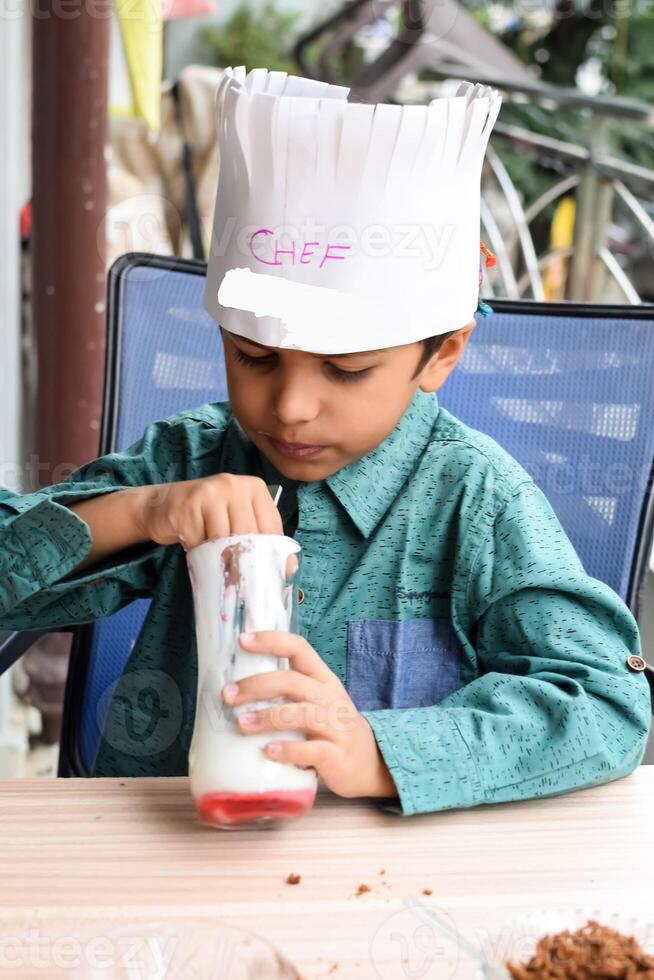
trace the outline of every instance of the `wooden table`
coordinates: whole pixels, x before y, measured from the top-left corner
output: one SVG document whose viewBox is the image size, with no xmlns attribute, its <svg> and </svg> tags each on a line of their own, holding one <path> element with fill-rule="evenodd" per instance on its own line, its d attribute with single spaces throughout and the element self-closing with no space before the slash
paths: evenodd
<svg viewBox="0 0 654 980">
<path fill-rule="evenodd" d="M 458 929 L 474 940 L 528 908 L 577 905 L 632 910 L 654 918 L 654 853 L 650 833 L 654 811 L 654 767 L 644 766 L 628 778 L 559 797 L 404 818 L 380 810 L 370 801 L 349 801 L 320 793 L 315 809 L 301 821 L 277 830 L 221 832 L 198 823 L 184 778 L 2 781 L 0 787 L 0 923 L 3 930 L 36 914 L 41 924 L 63 916 L 74 931 L 89 916 L 128 924 L 145 915 L 207 916 L 256 931 L 281 949 L 308 980 L 328 977 L 337 980 L 402 980 L 406 977 L 469 980 L 477 975 L 471 960 L 444 947 L 418 955 L 425 938 L 417 918 L 401 904 L 405 896 L 418 895 L 425 904 L 448 912 Z M 285 883 L 290 872 L 302 876 L 298 885 Z M 435 961 L 419 972 L 426 955 Z M 400 965 L 403 949 L 410 965 Z M 356 895 L 360 884 L 371 890 Z"/>
</svg>

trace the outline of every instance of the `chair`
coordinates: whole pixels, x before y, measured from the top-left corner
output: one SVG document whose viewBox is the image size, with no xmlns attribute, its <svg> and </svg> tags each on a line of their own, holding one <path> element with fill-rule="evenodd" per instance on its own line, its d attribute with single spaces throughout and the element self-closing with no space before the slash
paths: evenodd
<svg viewBox="0 0 654 980">
<path fill-rule="evenodd" d="M 524 465 L 547 495 L 590 574 L 608 583 L 636 614 L 654 531 L 653 478 L 654 450 L 654 306 L 590 306 L 493 300 L 494 315 L 480 322 L 460 364 L 439 395 L 440 403 L 467 423 L 490 434 Z M 202 262 L 136 254 L 119 258 L 109 273 L 107 365 L 100 453 L 122 449 L 137 439 L 149 422 L 208 401 L 227 399 L 221 335 L 201 305 L 206 267 Z M 91 774 L 108 706 L 106 691 L 117 682 L 137 637 L 149 602 L 140 599 L 98 623 L 75 628 L 64 705 L 59 776 Z M 38 634 L 13 634 L 0 645 L 0 672 L 8 668 Z"/>
<path fill-rule="evenodd" d="M 481 321 L 461 361 L 441 392 L 440 403 L 468 424 L 489 434 L 520 462 L 546 494 L 590 575 L 607 582 L 637 615 L 654 533 L 654 305 L 625 306 L 490 300 L 495 314 Z"/>
<path fill-rule="evenodd" d="M 202 297 L 206 267 L 203 262 L 142 255 L 128 255 L 118 259 L 109 272 L 105 385 L 99 453 L 123 449 L 139 438 L 148 423 L 205 402 L 227 399 L 222 342 L 215 321 L 203 310 Z M 58 772 L 59 776 L 87 776 L 92 769 L 109 703 L 107 692 L 120 676 L 136 640 L 148 606 L 148 600 L 138 600 L 98 623 L 74 628 L 64 702 Z M 7 669 L 44 630 L 28 634 L 10 634 L 0 646 L 0 673 Z"/>
</svg>

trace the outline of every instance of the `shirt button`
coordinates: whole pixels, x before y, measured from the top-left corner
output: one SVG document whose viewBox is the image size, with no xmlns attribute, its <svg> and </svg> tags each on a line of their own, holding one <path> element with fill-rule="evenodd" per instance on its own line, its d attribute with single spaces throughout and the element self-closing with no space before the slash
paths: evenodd
<svg viewBox="0 0 654 980">
<path fill-rule="evenodd" d="M 298 592 L 298 601 L 300 604 L 304 602 L 305 598 L 305 593 L 303 589 L 299 587 Z M 634 658 L 629 658 L 632 659 Z"/>
<path fill-rule="evenodd" d="M 647 665 L 645 660 L 641 656 L 633 655 L 627 658 L 627 665 L 631 670 L 636 671 L 641 671 L 645 670 Z"/>
</svg>

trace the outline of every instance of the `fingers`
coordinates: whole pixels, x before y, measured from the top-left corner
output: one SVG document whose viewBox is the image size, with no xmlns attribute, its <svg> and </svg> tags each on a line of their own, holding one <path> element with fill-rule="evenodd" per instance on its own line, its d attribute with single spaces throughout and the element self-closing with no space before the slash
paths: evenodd
<svg viewBox="0 0 654 980">
<path fill-rule="evenodd" d="M 282 763 L 294 764 L 302 768 L 314 767 L 319 771 L 333 760 L 335 754 L 335 746 L 330 742 L 320 739 L 312 739 L 303 741 L 294 741 L 284 740 L 268 742 L 264 749 L 266 756 Z"/>
<path fill-rule="evenodd" d="M 257 533 L 260 529 L 258 526 L 258 520 L 251 499 L 246 498 L 242 500 L 230 500 L 227 508 L 229 529 L 228 533 L 231 535 Z"/>
<path fill-rule="evenodd" d="M 226 536 L 229 532 L 229 519 L 227 508 L 221 504 L 205 509 L 199 499 L 195 500 L 190 496 L 176 516 L 175 522 L 177 527 L 178 540 L 187 551 L 209 539 Z"/>
<path fill-rule="evenodd" d="M 182 498 L 173 502 L 179 541 L 187 550 L 204 541 L 240 534 L 259 533 L 284 534 L 281 516 L 272 499 L 264 481 L 260 479 L 229 474 L 220 475 L 190 482 L 182 493 Z"/>
<path fill-rule="evenodd" d="M 284 534 L 282 517 L 271 497 L 265 482 L 261 478 L 218 473 L 215 477 L 209 477 L 170 484 L 164 493 L 152 494 L 152 505 L 142 508 L 143 535 L 161 543 L 173 543 L 177 540 L 187 551 L 208 540 L 242 534 Z M 293 556 L 287 564 L 287 578 L 297 567 L 297 559 Z"/>
<path fill-rule="evenodd" d="M 230 517 L 228 509 L 226 505 L 222 503 L 218 503 L 212 506 L 205 506 L 202 513 L 203 521 L 203 531 L 204 537 L 197 543 L 202 543 L 203 541 L 226 537 L 230 536 Z"/>
<path fill-rule="evenodd" d="M 284 697 L 294 701 L 308 701 L 316 704 L 321 703 L 321 685 L 314 680 L 292 670 L 278 670 L 265 672 L 244 678 L 223 688 L 223 700 L 227 703 L 236 706 L 256 701 L 264 701 L 279 697 Z M 237 693 L 232 693 L 231 688 L 236 688 Z"/>
<path fill-rule="evenodd" d="M 347 703 L 338 699 L 326 705 L 304 702 L 288 702 L 253 711 L 242 712 L 237 719 L 239 730 L 245 734 L 251 734 L 269 731 L 300 731 L 311 737 L 321 737 L 329 741 L 341 736 L 354 728 L 357 723 L 356 715 L 352 713 Z"/>
<path fill-rule="evenodd" d="M 262 631 L 255 633 L 242 633 L 239 638 L 239 642 L 245 652 L 264 653 L 286 658 L 290 661 L 295 671 L 320 681 L 326 681 L 333 678 L 332 672 L 318 654 L 304 638 L 297 634 L 280 631 Z"/>
<path fill-rule="evenodd" d="M 281 516 L 264 484 L 259 485 L 258 480 L 252 493 L 250 484 L 246 487 L 242 497 L 232 497 L 229 501 L 228 510 L 231 534 L 261 533 L 266 534 L 283 534 L 283 528 Z"/>
</svg>

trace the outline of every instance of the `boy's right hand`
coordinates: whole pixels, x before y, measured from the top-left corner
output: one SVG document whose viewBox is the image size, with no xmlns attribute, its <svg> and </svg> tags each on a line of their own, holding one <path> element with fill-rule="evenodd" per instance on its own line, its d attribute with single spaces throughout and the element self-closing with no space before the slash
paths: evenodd
<svg viewBox="0 0 654 980">
<path fill-rule="evenodd" d="M 284 534 L 281 516 L 264 481 L 257 477 L 229 474 L 218 474 L 210 477 L 145 487 L 136 510 L 136 519 L 143 538 L 164 545 L 180 543 L 186 551 L 207 540 L 236 534 L 255 533 Z"/>
</svg>

